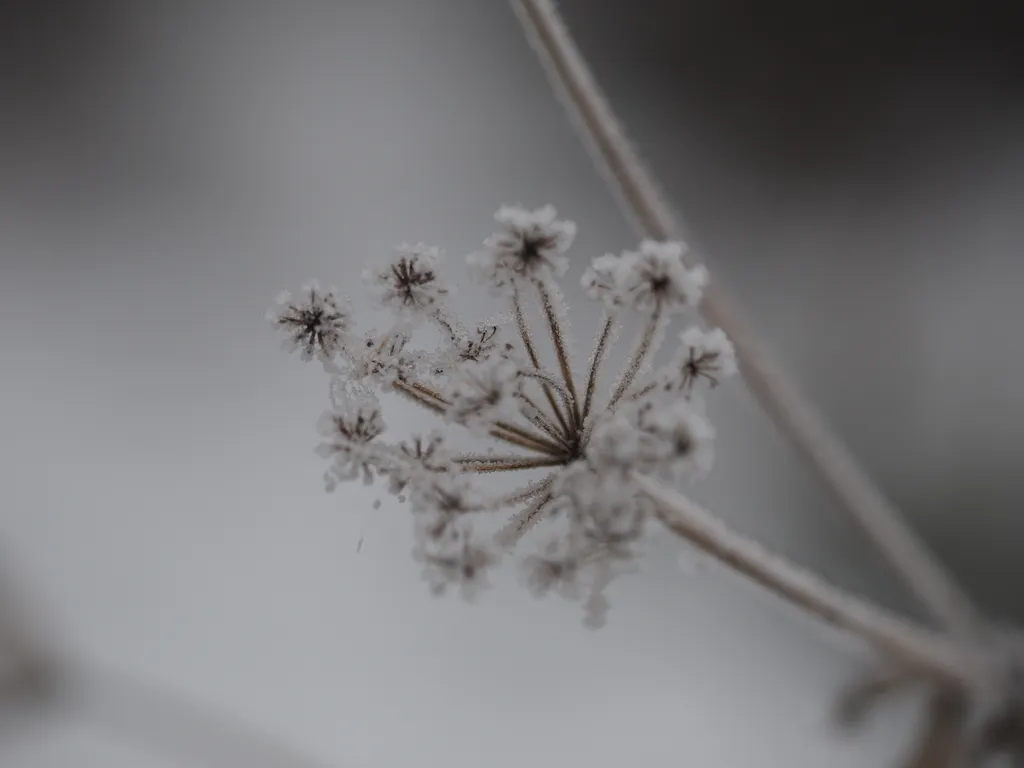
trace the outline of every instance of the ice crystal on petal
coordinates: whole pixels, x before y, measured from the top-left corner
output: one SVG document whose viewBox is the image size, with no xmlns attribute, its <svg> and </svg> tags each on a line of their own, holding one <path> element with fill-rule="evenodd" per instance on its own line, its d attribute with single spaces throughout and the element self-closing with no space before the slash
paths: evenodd
<svg viewBox="0 0 1024 768">
<path fill-rule="evenodd" d="M 581 280 L 581 284 L 590 298 L 602 300 L 612 309 L 621 303 L 621 297 L 618 291 L 623 265 L 623 259 L 610 253 L 593 260 L 591 266 L 585 271 Z"/>
<path fill-rule="evenodd" d="M 684 262 L 685 245 L 678 242 L 661 242 L 646 240 L 641 243 L 639 251 L 624 253 L 615 271 L 616 279 L 615 293 L 618 300 L 645 314 L 653 314 L 658 308 L 670 314 L 688 307 L 697 307 L 708 280 L 707 270 L 702 266 L 688 268 Z"/>
<path fill-rule="evenodd" d="M 467 525 L 454 526 L 447 535 L 430 546 L 418 545 L 413 556 L 423 564 L 423 576 L 433 594 L 442 595 L 453 587 L 457 587 L 465 600 L 472 602 L 481 590 L 489 586 L 488 574 L 490 569 L 497 564 L 499 557 L 493 548 L 473 539 L 471 526 Z"/>
<path fill-rule="evenodd" d="M 446 413 L 449 420 L 485 435 L 496 422 L 516 419 L 520 414 L 514 398 L 519 387 L 517 366 L 510 359 L 494 358 L 481 361 L 472 361 L 461 367 L 446 391 L 450 404 Z"/>
<path fill-rule="evenodd" d="M 722 331 L 690 328 L 678 336 L 682 346 L 670 364 L 648 374 L 674 314 L 697 305 L 708 279 L 703 267 L 686 267 L 682 243 L 643 241 L 638 250 L 595 258 L 581 279 L 587 295 L 606 304 L 607 313 L 588 365 L 577 364 L 568 334 L 568 309 L 559 281 L 569 267 L 566 252 L 575 235 L 575 224 L 558 219 L 553 206 L 531 210 L 506 205 L 495 214 L 500 230 L 485 240 L 483 249 L 467 257 L 469 270 L 502 300 L 503 316 L 466 324 L 448 303 L 454 289 L 441 279 L 441 250 L 421 244 L 403 246 L 364 273 L 378 304 L 394 318 L 387 330 L 352 339 L 350 305 L 313 282 L 295 299 L 285 293 L 269 316 L 289 347 L 322 362 L 331 375 L 330 408 L 320 419 L 318 453 L 330 462 L 324 478 L 329 489 L 346 480 L 380 481 L 410 509 L 415 536 L 414 554 L 433 593 L 456 591 L 471 599 L 486 584 L 504 549 L 539 525 L 542 545 L 522 560 L 522 582 L 537 597 L 552 593 L 581 602 L 588 627 L 602 624 L 608 611 L 606 587 L 635 563 L 657 520 L 650 499 L 640 491 L 637 475 L 653 475 L 674 483 L 694 479 L 710 467 L 715 435 L 695 389 L 699 381 L 712 387 L 736 370 L 735 352 Z M 397 397 L 442 419 L 441 431 L 385 440 L 382 405 Z M 601 366 L 610 359 L 624 317 L 641 325 L 609 397 L 602 402 L 596 390 Z M 514 515 L 504 526 L 496 520 L 497 536 L 478 534 L 503 509 Z M 508 487 L 490 484 L 494 475 L 523 478 Z M 423 346 L 422 337 L 433 337 L 433 346 Z M 535 337 L 543 327 L 549 339 Z"/>
<path fill-rule="evenodd" d="M 351 308 L 347 300 L 338 297 L 334 288 L 322 289 L 317 281 L 312 281 L 304 286 L 298 297 L 294 297 L 286 290 L 279 294 L 274 305 L 267 313 L 267 320 L 283 334 L 282 348 L 286 351 L 299 351 L 303 360 L 310 361 L 317 358 L 324 362 L 330 362 L 344 349 L 352 323 Z"/>
<path fill-rule="evenodd" d="M 503 227 L 485 240 L 484 248 L 467 256 L 467 261 L 473 273 L 497 295 L 507 294 L 523 288 L 530 280 L 547 276 L 561 277 L 568 268 L 568 259 L 564 254 L 575 238 L 576 226 L 573 222 L 557 220 L 555 208 L 549 205 L 533 211 L 517 206 L 503 206 L 495 213 L 495 220 Z"/>
<path fill-rule="evenodd" d="M 567 537 L 557 537 L 549 540 L 540 551 L 525 558 L 522 563 L 522 579 L 526 587 L 534 597 L 541 598 L 553 591 L 568 600 L 580 600 L 582 595 L 581 573 L 583 569 L 579 552 L 571 546 L 571 540 Z"/>
<path fill-rule="evenodd" d="M 391 262 L 382 269 L 375 270 L 367 269 L 364 273 L 364 279 L 375 292 L 379 303 L 386 309 L 393 311 L 400 319 L 410 323 L 419 322 L 440 310 L 451 291 L 440 272 L 443 255 L 438 248 L 419 243 L 412 245 L 403 243 L 396 250 Z"/>
<path fill-rule="evenodd" d="M 690 392 L 698 380 L 705 379 L 713 388 L 723 379 L 736 373 L 737 367 L 734 347 L 724 332 L 717 328 L 707 331 L 695 326 L 687 329 L 679 335 L 681 345 L 667 383 L 670 388 Z"/>
<path fill-rule="evenodd" d="M 334 461 L 325 478 L 328 488 L 333 489 L 337 482 L 351 480 L 362 476 L 366 484 L 372 482 L 380 455 L 370 443 L 386 429 L 378 406 L 373 401 L 353 405 L 343 410 L 330 410 L 323 413 L 317 423 L 318 431 L 324 439 L 317 447 L 318 454 Z"/>
<path fill-rule="evenodd" d="M 693 404 L 682 399 L 666 404 L 653 400 L 644 403 L 638 407 L 638 425 L 643 433 L 655 439 L 656 472 L 667 479 L 677 481 L 692 475 L 699 475 L 709 471 L 713 462 L 714 429 L 702 412 Z"/>
</svg>

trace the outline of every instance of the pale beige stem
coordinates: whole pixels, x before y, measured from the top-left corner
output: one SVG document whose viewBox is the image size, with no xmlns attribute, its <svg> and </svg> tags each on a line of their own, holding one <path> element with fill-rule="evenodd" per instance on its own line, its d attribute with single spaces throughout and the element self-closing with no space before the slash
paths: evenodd
<svg viewBox="0 0 1024 768">
<path fill-rule="evenodd" d="M 723 521 L 685 496 L 646 476 L 634 473 L 634 480 L 655 503 L 658 517 L 668 529 L 729 568 L 818 619 L 858 636 L 881 653 L 906 665 L 959 685 L 971 685 L 980 679 L 981 669 L 975 666 L 963 650 L 936 632 L 917 626 L 862 599 L 842 591 L 812 573 L 769 551 L 757 542 L 729 528 Z"/>
<path fill-rule="evenodd" d="M 842 503 L 851 512 L 894 569 L 938 620 L 961 634 L 974 635 L 978 620 L 970 600 L 878 489 L 770 355 L 755 338 L 746 320 L 732 307 L 720 288 L 712 283 L 706 292 L 700 309 L 708 322 L 722 328 L 734 343 L 747 385 Z M 650 173 L 625 137 L 624 131 L 550 0 L 514 0 L 513 4 L 557 88 L 576 117 L 578 125 L 627 214 L 645 236 L 662 240 L 679 239 L 681 231 Z"/>
</svg>

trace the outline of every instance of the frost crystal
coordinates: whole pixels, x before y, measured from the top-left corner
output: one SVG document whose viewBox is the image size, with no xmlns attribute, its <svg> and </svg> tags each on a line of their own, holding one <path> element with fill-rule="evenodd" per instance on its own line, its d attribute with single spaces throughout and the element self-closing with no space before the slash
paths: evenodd
<svg viewBox="0 0 1024 768">
<path fill-rule="evenodd" d="M 413 246 L 404 243 L 396 249 L 393 259 L 384 269 L 376 271 L 369 269 L 364 272 L 364 279 L 376 293 L 379 303 L 386 309 L 393 311 L 402 319 L 412 322 L 419 322 L 440 310 L 450 291 L 440 273 L 442 254 L 438 248 L 419 243 Z"/>
<path fill-rule="evenodd" d="M 570 267 L 566 252 L 575 235 L 575 224 L 557 219 L 555 208 L 502 207 L 495 216 L 500 230 L 485 239 L 481 250 L 466 257 L 471 272 L 506 303 L 507 316 L 466 324 L 447 305 L 453 290 L 440 275 L 441 251 L 424 245 L 401 245 L 384 265 L 366 270 L 365 277 L 378 302 L 396 318 L 390 329 L 352 341 L 349 305 L 312 283 L 296 301 L 286 294 L 270 317 L 292 347 L 330 363 L 332 408 L 321 417 L 319 453 L 331 462 L 326 477 L 328 487 L 350 480 L 383 480 L 387 490 L 410 507 L 416 536 L 414 554 L 433 593 L 455 590 L 472 599 L 484 586 L 505 552 L 536 528 L 544 532 L 536 549 L 521 561 L 523 583 L 537 597 L 552 593 L 582 603 L 587 626 L 600 626 L 608 611 L 605 589 L 618 575 L 630 571 L 656 526 L 653 505 L 634 480 L 638 473 L 683 483 L 698 478 L 711 467 L 715 433 L 695 389 L 703 381 L 709 389 L 736 370 L 734 348 L 721 330 L 691 328 L 678 335 L 680 345 L 670 364 L 648 374 L 674 314 L 697 305 L 708 279 L 705 269 L 684 264 L 685 247 L 680 243 L 643 241 L 638 250 L 596 258 L 581 279 L 588 296 L 605 304 L 605 324 L 584 368 L 573 355 L 560 279 Z M 394 443 L 386 439 L 380 396 L 398 396 L 438 416 L 440 428 L 426 435 L 403 435 Z M 632 319 L 638 326 L 636 339 L 606 400 L 598 392 L 602 364 L 609 356 L 621 321 Z M 415 345 L 420 331 L 441 341 L 430 349 Z M 511 490 L 497 485 L 498 478 L 523 477 Z M 534 336 L 540 322 L 548 339 Z"/>
<path fill-rule="evenodd" d="M 556 208 L 549 205 L 533 211 L 516 206 L 504 206 L 496 212 L 495 219 L 504 228 L 485 240 L 483 249 L 468 256 L 467 261 L 473 273 L 498 296 L 522 289 L 531 279 L 551 276 L 560 277 L 568 270 L 568 259 L 564 254 L 575 238 L 576 226 L 573 222 L 556 220 Z"/>
<path fill-rule="evenodd" d="M 267 312 L 267 320 L 284 335 L 282 346 L 287 352 L 299 350 L 302 358 L 307 361 L 317 358 L 327 363 L 343 351 L 351 325 L 351 311 L 348 301 L 338 297 L 334 288 L 323 290 L 315 280 L 304 286 L 299 297 L 294 299 L 288 291 L 279 293 L 274 306 Z"/>
</svg>

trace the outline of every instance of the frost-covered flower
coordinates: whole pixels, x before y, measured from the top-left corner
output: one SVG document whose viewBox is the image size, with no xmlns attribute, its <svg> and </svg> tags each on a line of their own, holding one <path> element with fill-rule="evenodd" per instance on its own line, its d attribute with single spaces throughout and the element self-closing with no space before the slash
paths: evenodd
<svg viewBox="0 0 1024 768">
<path fill-rule="evenodd" d="M 435 430 L 426 436 L 416 435 L 398 444 L 394 461 L 381 470 L 388 476 L 390 492 L 396 495 L 401 494 L 412 482 L 422 486 L 426 479 L 436 475 L 443 476 L 453 468 L 451 453 L 445 447 L 444 436 L 439 431 Z"/>
<path fill-rule="evenodd" d="M 352 324 L 351 307 L 346 299 L 338 297 L 334 288 L 322 289 L 317 281 L 312 281 L 303 287 L 299 297 L 294 297 L 286 290 L 279 294 L 274 305 L 267 313 L 267 320 L 284 335 L 282 346 L 288 352 L 299 350 L 302 358 L 309 362 L 315 357 L 325 362 L 329 362 L 344 350 Z"/>
<path fill-rule="evenodd" d="M 704 378 L 713 388 L 723 379 L 736 373 L 737 367 L 734 347 L 724 332 L 718 328 L 706 331 L 696 325 L 683 331 L 679 336 L 681 345 L 666 384 L 671 389 L 678 389 L 689 393 L 699 379 Z"/>
<path fill-rule="evenodd" d="M 348 362 L 348 374 L 352 379 L 362 381 L 372 381 L 384 391 L 389 391 L 398 382 L 407 382 L 425 375 L 436 366 L 436 357 L 421 350 L 412 350 L 407 347 L 409 335 L 399 332 L 384 336 L 370 331 L 350 355 Z"/>
<path fill-rule="evenodd" d="M 317 454 L 332 459 L 333 463 L 325 478 L 328 488 L 332 490 L 338 482 L 351 480 L 361 476 L 368 485 L 372 480 L 379 461 L 379 455 L 372 445 L 372 441 L 384 432 L 385 425 L 377 403 L 365 402 L 341 410 L 333 409 L 323 413 L 317 423 L 318 431 L 324 439 L 317 447 Z"/>
<path fill-rule="evenodd" d="M 522 578 L 525 585 L 534 597 L 541 598 L 553 591 L 568 600 L 578 600 L 582 598 L 582 586 L 580 578 L 584 569 L 581 560 L 581 552 L 572 546 L 571 540 L 566 535 L 550 539 L 537 553 L 527 556 L 522 563 Z"/>
<path fill-rule="evenodd" d="M 646 240 L 641 243 L 638 251 L 624 253 L 615 270 L 615 295 L 618 300 L 645 314 L 653 314 L 656 310 L 669 314 L 698 305 L 708 280 L 707 270 L 701 265 L 689 269 L 684 262 L 685 246 L 679 242 L 661 242 Z"/>
<path fill-rule="evenodd" d="M 553 489 L 555 509 L 569 516 L 570 524 L 586 543 L 588 549 L 600 554 L 619 555 L 643 534 L 645 520 L 650 507 L 627 478 L 601 472 L 581 461 L 560 475 Z"/>
<path fill-rule="evenodd" d="M 486 434 L 496 422 L 516 419 L 520 414 L 515 398 L 519 386 L 517 365 L 510 360 L 497 357 L 479 361 L 467 362 L 452 379 L 445 393 L 449 401 L 446 415 L 449 421 L 462 425 L 474 431 Z"/>
<path fill-rule="evenodd" d="M 498 324 L 482 324 L 477 327 L 474 333 L 462 335 L 454 340 L 458 362 L 479 362 L 485 360 L 497 347 Z"/>
<path fill-rule="evenodd" d="M 637 410 L 638 425 L 643 434 L 655 440 L 646 444 L 653 448 L 651 456 L 655 459 L 654 471 L 670 480 L 679 480 L 691 474 L 701 474 L 709 471 L 713 461 L 714 429 L 703 413 L 693 404 L 685 400 L 663 403 L 658 400 L 644 402 Z"/>
<path fill-rule="evenodd" d="M 349 479 L 380 480 L 412 512 L 415 552 L 431 590 L 439 594 L 456 587 L 470 598 L 483 586 L 502 552 L 541 525 L 541 547 L 523 561 L 523 581 L 535 596 L 553 592 L 582 603 L 588 626 L 601 624 L 608 607 L 604 587 L 631 568 L 656 521 L 642 476 L 690 481 L 710 466 L 714 433 L 692 390 L 697 378 L 714 384 L 735 369 L 734 349 L 721 331 L 686 330 L 680 337 L 683 347 L 672 364 L 648 374 L 675 311 L 696 306 L 708 277 L 702 268 L 686 268 L 681 243 L 642 242 L 638 251 L 597 257 L 581 280 L 589 296 L 605 302 L 609 310 L 586 366 L 575 359 L 568 332 L 568 310 L 559 280 L 568 267 L 567 251 L 576 229 L 548 206 L 534 211 L 505 206 L 495 215 L 501 230 L 487 239 L 483 250 L 468 257 L 469 266 L 503 302 L 496 315 L 482 322 L 465 323 L 447 302 L 453 290 L 439 278 L 440 250 L 420 244 L 399 246 L 392 260 L 365 273 L 378 302 L 395 320 L 384 332 L 369 331 L 361 340 L 349 338 L 349 317 L 333 294 L 312 286 L 302 302 L 285 301 L 273 318 L 307 354 L 321 356 L 331 374 L 331 410 L 320 419 L 320 454 L 329 459 L 327 486 Z M 442 430 L 388 442 L 380 413 L 386 395 L 395 395 L 443 419 Z M 599 393 L 603 364 L 612 357 L 622 318 L 639 323 L 633 346 L 607 397 Z M 531 474 L 511 487 L 500 487 L 500 478 L 522 477 Z M 503 521 L 495 516 L 505 509 L 512 515 Z M 497 532 L 481 532 L 492 520 Z"/>
<path fill-rule="evenodd" d="M 421 320 L 440 309 L 451 290 L 440 273 L 443 256 L 438 248 L 419 243 L 412 245 L 402 243 L 396 250 L 391 262 L 382 269 L 367 269 L 364 273 L 364 279 L 375 292 L 378 302 L 385 308 L 393 311 L 402 319 L 408 322 Z"/>
<path fill-rule="evenodd" d="M 622 299 L 618 289 L 621 281 L 624 263 L 622 257 L 611 254 L 606 254 L 593 260 L 590 267 L 585 271 L 581 279 L 581 284 L 590 298 L 604 301 L 611 308 L 618 306 Z"/>
<path fill-rule="evenodd" d="M 458 587 L 464 599 L 472 603 L 481 590 L 489 586 L 488 573 L 499 561 L 498 553 L 492 547 L 475 540 L 468 525 L 452 528 L 452 533 L 435 547 L 418 546 L 414 551 L 414 557 L 423 564 L 423 576 L 433 594 L 442 595 L 453 587 Z"/>
<path fill-rule="evenodd" d="M 561 277 L 568 268 L 568 259 L 564 254 L 575 238 L 576 226 L 573 222 L 558 220 L 556 209 L 549 205 L 533 211 L 517 206 L 503 206 L 495 213 L 495 220 L 504 228 L 485 240 L 484 248 L 467 256 L 467 261 L 473 273 L 497 295 L 507 294 L 522 288 L 524 283 L 534 278 Z"/>
<path fill-rule="evenodd" d="M 618 411 L 599 420 L 595 426 L 586 447 L 586 457 L 590 463 L 599 473 L 612 475 L 617 477 L 634 469 L 645 469 L 657 455 L 657 448 L 653 436 L 640 429 L 635 416 L 637 406 L 631 404 L 621 407 Z"/>
</svg>

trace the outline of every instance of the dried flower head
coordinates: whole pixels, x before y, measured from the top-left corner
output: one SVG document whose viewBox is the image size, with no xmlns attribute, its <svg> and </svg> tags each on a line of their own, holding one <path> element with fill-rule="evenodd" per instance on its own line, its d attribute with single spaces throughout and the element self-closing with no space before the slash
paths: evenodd
<svg viewBox="0 0 1024 768">
<path fill-rule="evenodd" d="M 352 324 L 351 309 L 347 300 L 338 297 L 334 288 L 323 290 L 317 281 L 312 281 L 302 288 L 299 297 L 294 297 L 286 290 L 279 294 L 274 305 L 267 313 L 267 320 L 283 334 L 282 348 L 286 351 L 299 351 L 303 360 L 310 361 L 315 357 L 327 363 L 344 350 Z"/>
<path fill-rule="evenodd" d="M 568 270 L 568 259 L 564 254 L 575 238 L 576 226 L 572 221 L 558 221 L 556 209 L 549 205 L 533 211 L 517 206 L 502 206 L 494 216 L 503 229 L 485 240 L 483 250 L 470 254 L 467 261 L 479 280 L 489 286 L 493 293 L 500 295 L 522 289 L 530 280 L 549 276 L 560 277 Z"/>
<path fill-rule="evenodd" d="M 439 250 L 421 245 L 400 247 L 386 266 L 366 271 L 367 279 L 397 320 L 388 333 L 368 333 L 361 343 L 325 344 L 342 359 L 334 372 L 331 410 L 321 419 L 321 454 L 330 460 L 329 485 L 346 479 L 384 477 L 388 490 L 409 504 L 415 523 L 417 557 L 432 591 L 442 594 L 455 585 L 467 597 L 477 594 L 504 553 L 537 524 L 548 530 L 537 552 L 523 559 L 524 582 L 537 596 L 553 592 L 582 602 L 588 627 L 602 623 L 607 610 L 604 587 L 633 564 L 654 526 L 651 503 L 633 479 L 638 473 L 677 480 L 696 478 L 710 466 L 715 435 L 701 403 L 688 396 L 698 377 L 715 383 L 735 370 L 731 346 L 721 331 L 686 330 L 672 366 L 652 374 L 645 373 L 674 314 L 697 304 L 707 279 L 704 268 L 686 266 L 682 244 L 644 241 L 638 251 L 595 259 L 583 280 L 589 296 L 604 303 L 607 312 L 584 376 L 579 376 L 567 328 L 567 311 L 558 280 L 568 269 L 567 250 L 575 234 L 575 225 L 557 219 L 554 207 L 535 210 L 504 206 L 495 214 L 501 230 L 485 239 L 483 249 L 466 257 L 471 271 L 506 302 L 511 324 L 497 318 L 473 325 L 462 322 L 445 303 L 452 289 L 439 279 Z M 444 431 L 387 442 L 378 394 L 395 394 L 439 416 Z M 639 323 L 637 338 L 605 402 L 598 397 L 602 363 L 608 358 L 619 323 L 632 317 Z M 433 326 L 441 345 L 428 350 L 413 345 L 421 324 Z M 524 481 L 510 491 L 481 480 L 522 474 Z M 550 342 L 542 346 L 529 321 L 539 316 Z M 507 521 L 496 536 L 480 533 L 494 519 Z M 469 447 L 483 437 L 493 446 L 482 452 Z M 465 429 L 466 448 L 459 450 L 460 430 Z"/>
<path fill-rule="evenodd" d="M 441 275 L 442 252 L 437 248 L 420 243 L 413 245 L 403 243 L 397 248 L 391 261 L 385 268 L 376 270 L 368 269 L 364 272 L 364 280 L 375 290 L 379 304 L 407 322 L 419 322 L 442 309 L 444 302 L 451 291 Z"/>
</svg>

